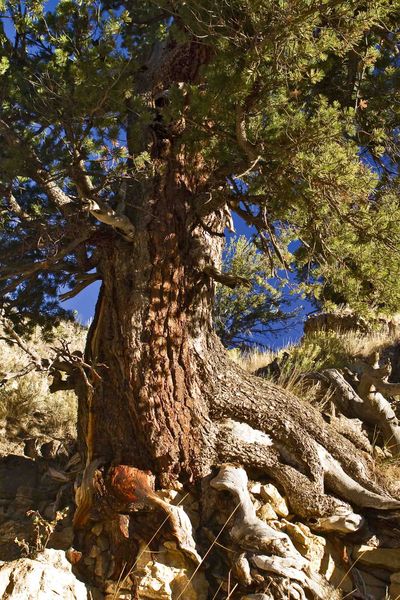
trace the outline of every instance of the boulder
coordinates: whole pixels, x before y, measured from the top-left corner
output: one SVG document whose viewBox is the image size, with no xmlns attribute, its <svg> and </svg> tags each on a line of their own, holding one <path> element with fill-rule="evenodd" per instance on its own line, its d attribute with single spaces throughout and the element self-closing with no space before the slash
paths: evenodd
<svg viewBox="0 0 400 600">
<path fill-rule="evenodd" d="M 354 548 L 352 556 L 354 560 L 356 560 L 362 564 L 368 565 L 372 567 L 379 567 L 394 572 L 400 572 L 400 548 L 388 548 L 374 547 L 365 545 L 361 545 Z"/>
<path fill-rule="evenodd" d="M 78 580 L 72 572 L 70 563 L 66 559 L 64 552 L 60 550 L 46 549 L 35 559 L 24 558 L 6 563 L 0 562 L 0 598 L 7 598 L 7 600 L 61 600 L 88 600 L 88 591 L 84 583 Z"/>
<path fill-rule="evenodd" d="M 370 327 L 365 320 L 348 309 L 337 312 L 320 312 L 309 315 L 304 324 L 304 335 L 311 335 L 321 331 L 331 331 L 343 333 L 350 331 L 357 331 L 365 333 L 370 333 Z"/>
</svg>

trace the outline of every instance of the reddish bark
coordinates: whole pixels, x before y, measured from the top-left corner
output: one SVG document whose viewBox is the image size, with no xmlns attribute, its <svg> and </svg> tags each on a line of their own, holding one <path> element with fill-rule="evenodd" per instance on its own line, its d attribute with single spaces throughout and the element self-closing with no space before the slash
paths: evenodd
<svg viewBox="0 0 400 600">
<path fill-rule="evenodd" d="M 115 237 L 102 251 L 100 265 L 103 283 L 88 341 L 87 359 L 104 366 L 96 369 L 101 372 L 102 379 L 93 383 L 92 423 L 89 427 L 89 408 L 85 393 L 81 399 L 79 420 L 81 442 L 93 447 L 92 457 L 103 457 L 105 463 L 131 465 L 143 470 L 149 469 L 165 483 L 179 476 L 190 479 L 202 473 L 201 456 L 208 425 L 208 383 L 202 381 L 202 366 L 213 342 L 211 315 L 213 282 L 201 272 L 205 264 L 211 264 L 218 253 L 221 238 L 212 236 L 196 224 L 191 205 L 196 189 L 193 176 L 189 180 L 180 175 L 182 165 L 172 159 L 159 166 L 165 172 L 155 179 L 153 187 L 142 207 L 141 218 L 136 218 L 136 240 L 131 244 Z"/>
</svg>

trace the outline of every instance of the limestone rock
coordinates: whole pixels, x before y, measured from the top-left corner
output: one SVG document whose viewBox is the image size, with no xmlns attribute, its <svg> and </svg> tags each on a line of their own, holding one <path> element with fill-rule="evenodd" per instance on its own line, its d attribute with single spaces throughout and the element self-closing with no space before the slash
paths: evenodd
<svg viewBox="0 0 400 600">
<path fill-rule="evenodd" d="M 349 309 L 338 312 L 325 312 L 315 313 L 309 316 L 305 322 L 304 327 L 304 333 L 308 336 L 320 331 L 333 331 L 343 333 L 349 331 L 360 331 L 366 333 L 370 331 L 370 328 L 364 319 L 358 316 Z"/>
<path fill-rule="evenodd" d="M 282 519 L 280 525 L 289 536 L 295 545 L 297 549 L 309 562 L 311 572 L 319 573 L 326 578 L 329 583 L 335 588 L 339 587 L 346 593 L 350 593 L 354 587 L 348 565 L 344 564 L 339 550 L 334 546 L 332 542 L 322 536 L 316 535 L 310 531 L 309 527 L 301 523 L 294 523 Z"/>
<path fill-rule="evenodd" d="M 295 523 L 282 519 L 280 522 L 280 527 L 288 534 L 298 551 L 310 562 L 311 571 L 319 572 L 323 561 L 326 549 L 326 540 L 324 537 L 313 534 L 309 528 L 305 524 L 299 523 Z"/>
<path fill-rule="evenodd" d="M 138 595 L 141 600 L 172 600 L 180 595 L 186 600 L 206 600 L 208 596 L 208 584 L 203 574 L 199 572 L 190 580 L 196 566 L 178 550 L 175 543 L 166 541 L 160 551 L 152 555 L 146 547 L 141 548 L 138 555 L 137 568 L 139 574 Z"/>
<path fill-rule="evenodd" d="M 353 559 L 358 561 L 362 564 L 379 567 L 395 572 L 400 572 L 400 548 L 385 548 L 363 545 L 355 548 L 352 555 Z"/>
<path fill-rule="evenodd" d="M 71 570 L 71 566 L 68 562 L 63 551 L 59 550 L 47 549 L 34 560 L 25 558 L 6 563 L 0 563 L 0 597 L 9 600 L 61 600 L 87 600 L 88 594 L 86 586 L 74 576 Z"/>
<path fill-rule="evenodd" d="M 253 482 L 249 487 L 249 491 L 254 495 L 261 495 L 261 490 L 262 484 L 259 482 Z"/>
<path fill-rule="evenodd" d="M 270 503 L 268 503 L 261 505 L 261 506 L 257 512 L 257 516 L 264 521 L 275 520 L 277 519 L 277 514 L 273 508 Z"/>
<path fill-rule="evenodd" d="M 270 503 L 273 509 L 279 516 L 283 517 L 287 517 L 289 514 L 289 510 L 285 499 L 281 495 L 275 486 L 271 484 L 261 485 L 261 491 L 260 489 L 261 496 L 264 500 Z"/>
</svg>

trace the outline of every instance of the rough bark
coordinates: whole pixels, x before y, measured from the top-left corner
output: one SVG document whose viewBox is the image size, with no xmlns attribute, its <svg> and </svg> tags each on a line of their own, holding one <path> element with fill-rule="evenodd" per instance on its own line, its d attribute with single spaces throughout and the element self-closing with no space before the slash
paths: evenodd
<svg viewBox="0 0 400 600">
<path fill-rule="evenodd" d="M 284 536 L 276 534 L 257 520 L 245 489 L 245 471 L 232 471 L 231 461 L 267 474 L 285 490 L 292 512 L 320 531 L 358 532 L 364 525 L 363 508 L 387 511 L 399 509 L 400 505 L 375 479 L 368 456 L 327 423 L 316 409 L 273 384 L 244 372 L 230 361 L 212 329 L 211 316 L 214 277 L 220 273 L 220 253 L 225 216 L 218 210 L 198 216 L 195 199 L 204 194 L 208 175 L 201 162 L 186 164 L 184 146 L 164 126 L 155 131 L 152 151 L 155 174 L 147 180 L 129 185 L 124 209 L 136 232 L 130 241 L 112 232 L 97 248 L 102 286 L 87 344 L 84 367 L 80 369 L 79 400 L 79 443 L 85 466 L 76 494 L 77 508 L 75 516 L 76 542 L 84 557 L 90 553 L 97 521 L 101 521 L 103 534 L 108 536 L 112 563 L 105 575 L 110 580 L 129 580 L 133 595 L 138 578 L 134 570 L 143 545 L 151 550 L 163 536 L 173 541 L 195 566 L 195 575 L 210 550 L 196 545 L 196 537 L 183 513 L 165 505 L 158 489 L 181 484 L 195 486 L 213 476 L 214 492 L 228 492 L 239 508 L 233 523 L 224 523 L 240 555 L 235 563 L 240 589 L 253 585 L 252 568 L 274 573 L 278 578 L 273 598 L 305 598 L 302 586 L 315 598 L 334 598 L 333 590 L 307 572 L 307 568 Z M 150 71 L 156 91 L 161 92 L 164 81 L 157 69 L 161 59 L 153 56 Z M 190 75 L 179 80 L 191 81 L 203 59 L 197 46 Z M 144 97 L 152 93 L 146 81 L 140 83 Z M 271 597 L 267 589 L 257 588 L 264 596 Z M 214 472 L 219 465 L 225 464 L 220 475 Z M 100 586 L 99 573 L 90 574 Z M 76 567 L 85 571 L 84 558 Z"/>
<path fill-rule="evenodd" d="M 210 351 L 211 328 L 210 305 L 213 290 L 212 281 L 201 272 L 206 262 L 213 264 L 216 246 L 221 241 L 195 225 L 190 213 L 190 199 L 194 191 L 179 173 L 179 164 L 160 165 L 161 174 L 156 179 L 133 244 L 115 238 L 103 246 L 100 267 L 103 282 L 94 320 L 90 331 L 86 359 L 97 365 L 102 378 L 93 384 L 92 429 L 88 440 L 89 408 L 84 400 L 80 406 L 81 441 L 93 448 L 93 458 L 101 456 L 105 462 L 134 464 L 141 469 L 149 469 L 166 483 L 179 475 L 190 480 L 203 472 L 203 444 L 210 426 L 208 404 L 211 399 L 211 385 L 203 379 L 203 360 Z"/>
<path fill-rule="evenodd" d="M 316 409 L 270 382 L 244 372 L 230 361 L 212 330 L 211 313 L 213 286 L 207 266 L 218 269 L 222 225 L 218 215 L 208 221 L 206 229 L 196 222 L 191 207 L 196 185 L 183 176 L 183 160 L 176 157 L 162 163 L 148 198 L 145 218 L 138 219 L 134 243 L 116 237 L 108 238 L 101 249 L 100 267 L 103 284 L 89 336 L 85 360 L 93 369 L 82 369 L 79 412 L 80 446 L 86 464 L 76 497 L 75 525 L 79 549 L 88 554 L 93 543 L 92 526 L 100 520 L 109 539 L 114 562 L 107 578 L 127 577 L 134 569 L 138 549 L 152 530 L 173 539 L 197 569 L 201 567 L 202 548 L 197 548 L 187 517 L 164 504 L 156 490 L 175 483 L 196 484 L 223 463 L 231 462 L 264 472 L 284 489 L 292 512 L 307 521 L 315 530 L 345 534 L 360 531 L 365 521 L 361 513 L 365 508 L 386 511 L 400 509 L 400 501 L 392 497 L 375 479 L 367 455 L 327 423 Z M 332 598 L 332 589 L 308 573 L 299 557 L 273 547 L 275 535 L 256 521 L 243 486 L 234 486 L 235 477 L 228 483 L 213 484 L 232 493 L 242 507 L 231 530 L 232 540 L 243 550 L 265 552 L 251 557 L 251 567 L 273 573 L 284 583 L 273 597 L 302 596 L 298 589 L 305 586 L 314 598 Z M 250 534 L 251 543 L 244 543 Z M 271 556 L 264 555 L 267 547 Z"/>
</svg>

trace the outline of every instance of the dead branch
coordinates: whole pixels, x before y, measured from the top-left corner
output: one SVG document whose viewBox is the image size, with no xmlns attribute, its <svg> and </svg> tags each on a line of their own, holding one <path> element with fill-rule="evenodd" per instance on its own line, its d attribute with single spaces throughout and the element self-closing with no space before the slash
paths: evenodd
<svg viewBox="0 0 400 600">
<path fill-rule="evenodd" d="M 251 287 L 251 282 L 246 278 L 231 274 L 222 272 L 212 266 L 208 265 L 209 266 L 204 267 L 203 271 L 205 274 L 221 284 L 233 289 L 239 286 Z"/>
</svg>

